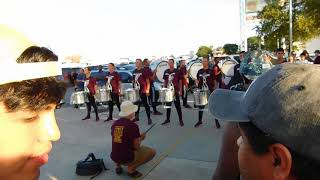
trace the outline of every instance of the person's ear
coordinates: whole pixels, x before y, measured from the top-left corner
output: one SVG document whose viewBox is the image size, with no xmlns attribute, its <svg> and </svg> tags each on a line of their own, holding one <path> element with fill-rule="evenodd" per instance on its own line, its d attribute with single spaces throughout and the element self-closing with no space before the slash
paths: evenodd
<svg viewBox="0 0 320 180">
<path fill-rule="evenodd" d="M 290 152 L 288 149 L 288 148 L 281 144 L 277 143 L 278 144 L 274 144 L 269 147 L 269 150 L 272 156 L 273 160 L 273 162 L 272 162 L 274 167 L 273 170 L 273 177 L 276 179 L 285 179 L 290 176 L 290 172 L 292 167 L 292 157 Z"/>
</svg>

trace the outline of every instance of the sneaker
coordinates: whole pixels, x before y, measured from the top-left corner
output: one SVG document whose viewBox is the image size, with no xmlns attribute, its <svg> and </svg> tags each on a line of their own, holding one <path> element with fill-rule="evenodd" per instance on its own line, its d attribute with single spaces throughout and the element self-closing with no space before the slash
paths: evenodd
<svg viewBox="0 0 320 180">
<path fill-rule="evenodd" d="M 116 170 L 116 174 L 119 175 L 123 173 L 123 171 L 122 167 L 117 167 Z"/>
<path fill-rule="evenodd" d="M 86 116 L 86 117 L 81 120 L 86 120 L 90 119 L 90 116 Z"/>
<path fill-rule="evenodd" d="M 221 126 L 218 120 L 216 118 L 215 120 L 215 124 L 217 129 L 219 129 Z"/>
<path fill-rule="evenodd" d="M 192 108 L 190 105 L 186 104 L 185 106 L 184 104 L 184 107 L 189 109 Z"/>
<path fill-rule="evenodd" d="M 194 126 L 196 128 L 200 126 L 201 124 L 202 126 L 202 122 L 198 121 Z"/>
<path fill-rule="evenodd" d="M 148 125 L 151 125 L 152 124 L 152 120 L 150 119 L 148 119 Z"/>
<path fill-rule="evenodd" d="M 171 120 L 166 120 L 160 125 L 165 125 L 171 122 L 169 121 Z"/>
<path fill-rule="evenodd" d="M 99 121 L 101 119 L 98 117 L 96 117 L 96 121 Z"/>
<path fill-rule="evenodd" d="M 109 117 L 105 120 L 103 121 L 105 122 L 112 121 L 114 119 L 110 117 Z"/>
<path fill-rule="evenodd" d="M 164 114 L 158 111 L 156 111 L 152 113 L 154 114 L 152 115 L 161 115 Z"/>
<path fill-rule="evenodd" d="M 182 121 L 180 121 L 180 126 L 183 127 L 184 126 L 184 122 Z"/>
</svg>

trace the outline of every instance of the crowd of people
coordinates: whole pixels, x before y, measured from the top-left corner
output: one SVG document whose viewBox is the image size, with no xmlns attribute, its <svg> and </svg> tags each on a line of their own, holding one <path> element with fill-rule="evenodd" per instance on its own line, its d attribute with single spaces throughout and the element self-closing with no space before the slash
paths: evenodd
<svg viewBox="0 0 320 180">
<path fill-rule="evenodd" d="M 320 116 L 318 110 L 320 100 L 318 96 L 320 83 L 320 67 L 315 65 L 296 63 L 287 63 L 283 58 L 282 49 L 277 49 L 278 61 L 275 67 L 260 76 L 254 81 L 249 83 L 247 91 L 235 91 L 219 87 L 218 73 L 217 68 L 209 68 L 209 60 L 205 57 L 202 62 L 204 67 L 198 72 L 196 84 L 200 89 L 206 82 L 211 93 L 208 109 L 210 113 L 220 121 L 230 122 L 226 125 L 219 161 L 213 179 L 249 179 L 284 180 L 302 179 L 315 180 L 320 179 L 320 161 L 318 136 L 320 131 Z M 65 85 L 56 78 L 60 71 L 53 70 L 58 68 L 57 63 L 58 57 L 52 51 L 44 47 L 35 46 L 23 35 L 9 28 L 0 26 L 0 44 L 5 55 L 1 56 L 0 63 L 21 70 L 8 75 L 4 70 L 0 82 L 0 131 L 1 135 L 0 142 L 0 179 L 13 180 L 24 180 L 39 179 L 40 167 L 48 162 L 48 156 L 52 147 L 52 141 L 57 141 L 60 137 L 60 132 L 56 122 L 54 113 L 55 107 L 64 96 L 66 89 Z M 136 168 L 150 160 L 156 155 L 156 150 L 140 144 L 146 137 L 146 133 L 140 133 L 139 126 L 134 122 L 139 118 L 138 110 L 141 103 L 147 105 L 146 101 L 150 96 L 154 72 L 147 72 L 147 59 L 143 68 L 141 59 L 136 59 L 135 79 L 139 82 L 141 102 L 134 104 L 129 101 L 125 101 L 121 104 L 116 100 L 119 96 L 121 83 L 112 63 L 109 64 L 109 72 L 102 79 L 109 76 L 105 81 L 111 83 L 113 100 L 110 106 L 117 105 L 120 111 L 118 120 L 114 122 L 111 128 L 112 146 L 111 158 L 116 164 L 116 174 L 123 173 L 122 166 L 127 166 L 129 176 L 134 178 L 143 176 Z M 165 87 L 172 83 L 176 97 L 175 102 L 181 126 L 183 125 L 179 96 L 183 95 L 183 79 L 186 73 L 180 73 L 181 69 L 174 69 L 174 60 L 170 58 L 169 63 L 170 68 L 164 73 Z M 88 115 L 85 119 L 90 118 L 90 111 L 91 105 L 96 109 L 94 96 L 99 79 L 90 77 L 90 68 L 84 68 L 83 89 L 89 94 Z M 163 124 L 170 122 L 170 111 L 167 110 L 167 117 Z M 313 63 L 318 64 L 320 51 L 316 51 L 317 56 Z M 199 111 L 199 120 L 197 124 L 201 123 L 201 111 Z M 152 122 L 149 109 L 148 123 Z M 95 120 L 100 120 L 97 111 Z M 107 120 L 112 120 L 112 111 Z"/>
</svg>

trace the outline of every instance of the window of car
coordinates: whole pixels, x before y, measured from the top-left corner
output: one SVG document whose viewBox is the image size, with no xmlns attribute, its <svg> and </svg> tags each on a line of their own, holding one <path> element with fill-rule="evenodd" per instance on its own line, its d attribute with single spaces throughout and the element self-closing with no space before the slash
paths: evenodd
<svg viewBox="0 0 320 180">
<path fill-rule="evenodd" d="M 125 72 L 118 72 L 120 76 L 122 83 L 130 83 L 132 81 L 132 77 L 129 73 Z"/>
</svg>

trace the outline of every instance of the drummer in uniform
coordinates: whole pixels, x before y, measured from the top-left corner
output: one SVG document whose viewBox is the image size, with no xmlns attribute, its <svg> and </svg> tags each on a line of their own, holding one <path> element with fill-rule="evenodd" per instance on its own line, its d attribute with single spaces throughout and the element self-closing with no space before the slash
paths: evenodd
<svg viewBox="0 0 320 180">
<path fill-rule="evenodd" d="M 188 89 L 188 85 L 189 81 L 188 78 L 188 74 L 185 63 L 187 62 L 183 59 L 180 61 L 179 72 L 180 73 L 182 80 L 182 92 L 183 106 L 186 108 L 191 108 L 191 106 L 187 104 Z"/>
<path fill-rule="evenodd" d="M 164 76 L 163 79 L 165 80 L 164 85 L 164 87 L 168 88 L 168 86 L 171 82 L 173 84 L 175 93 L 175 98 L 174 102 L 179 118 L 180 126 L 184 126 L 184 123 L 182 119 L 182 113 L 181 108 L 179 95 L 180 97 L 182 94 L 182 80 L 181 75 L 179 72 L 179 70 L 174 68 L 174 59 L 170 59 L 168 60 L 169 68 L 164 72 Z M 166 113 L 166 120 L 161 124 L 164 125 L 170 123 L 171 108 L 167 108 Z M 168 103 L 166 103 L 167 106 L 171 106 L 172 104 L 172 102 Z"/>
<path fill-rule="evenodd" d="M 158 95 L 157 97 L 154 85 L 154 81 L 156 74 L 155 72 L 152 72 L 151 68 L 149 66 L 150 63 L 148 59 L 144 59 L 143 62 L 143 69 L 149 79 L 150 83 L 150 90 L 148 98 L 149 102 L 151 102 L 151 103 L 153 110 L 153 115 L 162 115 L 162 113 L 157 110 L 156 105 L 157 107 L 157 103 Z"/>
<path fill-rule="evenodd" d="M 214 73 L 212 69 L 209 69 L 209 59 L 206 57 L 204 57 L 202 61 L 203 68 L 198 71 L 197 76 L 196 84 L 199 89 L 202 89 L 202 87 L 207 87 L 202 85 L 207 85 L 208 91 L 209 91 L 208 94 L 209 95 L 214 91 L 215 87 L 215 78 Z M 198 115 L 198 122 L 193 126 L 197 128 L 198 127 L 202 124 L 203 111 L 205 106 L 198 106 L 199 110 Z M 215 119 L 216 127 L 219 128 L 220 128 L 220 124 L 219 124 L 218 120 Z"/>
<path fill-rule="evenodd" d="M 114 63 L 109 63 L 108 68 L 109 72 L 107 72 L 106 80 L 108 84 L 109 82 L 112 88 L 111 97 L 111 101 L 108 102 L 109 108 L 109 117 L 104 122 L 108 121 L 113 120 L 113 107 L 115 103 L 118 108 L 120 113 L 120 101 L 119 97 L 121 88 L 121 79 L 119 74 L 115 71 L 115 67 Z"/>
<path fill-rule="evenodd" d="M 96 121 L 97 121 L 101 120 L 99 119 L 97 107 L 94 95 L 95 95 L 97 87 L 96 80 L 95 78 L 91 76 L 91 71 L 90 67 L 86 67 L 84 70 L 85 76 L 86 74 L 86 79 L 84 83 L 84 90 L 87 94 L 88 100 L 89 102 L 86 103 L 87 109 L 87 116 L 81 120 L 86 120 L 90 119 L 91 110 L 91 106 L 93 106 L 96 116 Z"/>
<path fill-rule="evenodd" d="M 139 88 L 134 86 L 138 83 L 140 87 L 139 93 L 141 100 L 137 103 L 135 104 L 138 104 L 138 109 L 136 113 L 136 117 L 135 121 L 139 121 L 139 112 L 141 104 L 143 104 L 145 108 L 148 120 L 148 125 L 152 124 L 152 121 L 150 115 L 150 107 L 148 103 L 147 97 L 150 93 L 150 80 L 147 73 L 143 70 L 142 61 L 141 59 L 136 59 L 135 65 L 136 63 L 136 68 L 133 73 L 133 87 L 135 88 Z"/>
</svg>

